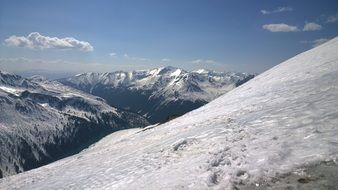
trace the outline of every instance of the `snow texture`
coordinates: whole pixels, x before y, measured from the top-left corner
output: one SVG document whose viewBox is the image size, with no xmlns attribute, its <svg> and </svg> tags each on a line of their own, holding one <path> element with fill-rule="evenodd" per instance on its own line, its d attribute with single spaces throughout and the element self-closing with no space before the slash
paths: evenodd
<svg viewBox="0 0 338 190">
<path fill-rule="evenodd" d="M 338 54 L 338 37 L 320 46 L 296 56 L 273 68 L 206 105 L 183 116 L 161 125 L 148 127 L 144 129 L 133 129 L 116 132 L 106 137 L 91 147 L 80 153 L 37 169 L 0 180 L 0 188 L 5 189 L 237 189 L 244 185 L 250 185 L 257 186 L 279 175 L 297 171 L 301 168 L 325 161 L 337 162 L 338 156 Z"/>
</svg>

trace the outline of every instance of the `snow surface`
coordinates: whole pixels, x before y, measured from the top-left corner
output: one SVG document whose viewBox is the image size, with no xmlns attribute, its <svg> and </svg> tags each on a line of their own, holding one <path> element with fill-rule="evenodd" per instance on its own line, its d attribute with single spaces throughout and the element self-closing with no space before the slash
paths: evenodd
<svg viewBox="0 0 338 190">
<path fill-rule="evenodd" d="M 144 129 L 135 129 L 120 131 L 106 137 L 83 152 L 34 170 L 0 180 L 0 189 L 232 189 L 241 184 L 253 184 L 258 186 L 265 181 L 271 180 L 274 176 L 295 171 L 300 168 L 323 161 L 338 161 L 338 127 L 338 37 L 325 44 L 294 57 L 262 74 L 241 86 L 206 105 L 183 116 L 161 125 L 148 127 Z"/>
<path fill-rule="evenodd" d="M 179 69 L 177 69 L 177 70 L 170 74 L 170 76 L 174 77 L 178 77 L 181 73 L 182 71 Z"/>
</svg>

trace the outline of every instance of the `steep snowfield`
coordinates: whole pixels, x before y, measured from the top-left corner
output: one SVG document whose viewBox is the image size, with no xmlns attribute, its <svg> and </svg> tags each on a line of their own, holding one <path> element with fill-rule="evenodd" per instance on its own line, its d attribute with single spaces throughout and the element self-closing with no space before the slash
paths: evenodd
<svg viewBox="0 0 338 190">
<path fill-rule="evenodd" d="M 255 76 L 245 73 L 238 73 L 230 72 L 226 73 L 203 70 L 188 72 L 178 68 L 168 66 L 149 70 L 137 71 L 129 72 L 119 71 L 108 73 L 84 73 L 68 78 L 59 80 L 59 82 L 103 98 L 111 105 L 138 113 L 146 117 L 150 122 L 155 123 L 162 122 L 170 117 L 176 117 L 197 108 L 226 93 Z"/>
<path fill-rule="evenodd" d="M 314 177 L 308 176 L 306 168 L 314 167 L 320 163 L 336 165 L 338 157 L 338 44 L 338 37 L 325 44 L 294 57 L 262 74 L 247 83 L 204 106 L 169 122 L 158 126 L 150 126 L 144 129 L 135 129 L 120 131 L 106 137 L 91 147 L 80 153 L 40 168 L 0 180 L 0 188 L 5 189 L 250 189 L 263 187 L 268 189 L 267 183 L 278 186 L 278 181 L 288 175 L 293 175 L 297 184 L 284 184 L 283 189 L 297 188 L 301 185 L 316 184 L 326 189 L 335 188 L 329 184 L 335 181 L 326 173 Z M 333 173 L 334 180 L 337 174 L 336 169 Z M 331 181 L 320 181 L 323 179 L 331 179 Z"/>
<path fill-rule="evenodd" d="M 122 111 L 112 107 L 105 103 L 101 98 L 93 96 L 63 85 L 54 81 L 48 81 L 40 77 L 35 77 L 28 79 L 12 74 L 0 71 L 0 177 L 11 175 L 47 164 L 69 154 L 79 151 L 89 144 L 94 142 L 103 136 L 120 129 L 145 126 L 149 123 L 140 116 L 135 114 Z"/>
</svg>

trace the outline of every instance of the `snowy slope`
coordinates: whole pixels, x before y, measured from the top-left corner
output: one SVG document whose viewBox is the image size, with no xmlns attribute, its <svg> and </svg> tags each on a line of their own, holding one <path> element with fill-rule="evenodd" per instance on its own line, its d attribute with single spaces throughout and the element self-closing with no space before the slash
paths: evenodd
<svg viewBox="0 0 338 190">
<path fill-rule="evenodd" d="M 256 188 L 287 189 L 317 189 L 315 188 L 301 188 L 310 185 L 316 185 L 325 189 L 333 189 L 337 174 L 338 142 L 338 37 L 325 44 L 294 57 L 262 74 L 257 77 L 206 105 L 169 122 L 158 126 L 151 126 L 144 129 L 135 129 L 120 131 L 106 137 L 83 152 L 29 172 L 5 178 L 0 181 L 0 189 L 188 189 L 252 189 Z M 308 172 L 315 171 L 319 163 L 328 169 L 323 173 L 314 173 L 311 177 Z M 295 179 L 291 184 L 279 184 L 291 174 Z M 263 186 L 269 183 L 273 186 Z M 311 170 L 307 168 L 316 168 Z"/>
<path fill-rule="evenodd" d="M 254 77 L 253 75 L 242 73 L 236 73 L 230 72 L 226 73 L 203 70 L 204 69 L 190 72 L 177 68 L 169 66 L 150 70 L 127 72 L 120 71 L 108 73 L 84 73 L 68 78 L 58 80 L 62 83 L 98 96 L 104 98 L 111 105 L 138 113 L 146 117 L 150 122 L 155 123 L 161 122 L 169 117 L 181 115 L 185 113 L 201 106 L 238 86 Z"/>
<path fill-rule="evenodd" d="M 63 85 L 54 81 L 48 81 L 43 78 L 38 76 L 28 79 L 12 74 L 0 71 L 0 163 L 0 178 L 6 176 L 38 167 L 79 150 L 103 136 L 117 130 L 133 127 L 141 127 L 147 125 L 147 121 L 143 118 L 137 115 L 119 110 L 108 105 L 101 98 L 90 95 Z"/>
</svg>

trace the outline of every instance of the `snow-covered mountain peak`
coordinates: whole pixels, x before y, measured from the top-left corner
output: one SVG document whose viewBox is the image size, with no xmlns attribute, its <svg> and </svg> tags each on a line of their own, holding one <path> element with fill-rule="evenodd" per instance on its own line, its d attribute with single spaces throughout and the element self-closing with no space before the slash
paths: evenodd
<svg viewBox="0 0 338 190">
<path fill-rule="evenodd" d="M 8 72 L 0 71 L 0 85 L 3 86 L 10 86 L 19 87 L 28 88 L 32 88 L 34 89 L 39 88 L 39 85 L 36 84 L 27 79 L 15 74 L 10 73 Z"/>
<path fill-rule="evenodd" d="M 200 74 L 207 74 L 211 71 L 210 70 L 204 69 L 200 69 L 196 70 L 192 71 L 192 72 Z"/>
<path fill-rule="evenodd" d="M 11 73 L 5 71 L 1 71 L 0 69 L 0 75 L 10 75 Z"/>
<path fill-rule="evenodd" d="M 203 69 L 204 72 L 188 72 L 182 69 L 170 66 L 153 69 L 137 71 L 130 72 L 118 71 L 106 73 L 87 73 L 79 74 L 67 79 L 63 79 L 59 81 L 67 83 L 68 82 L 78 85 L 85 85 L 93 87 L 98 84 L 102 84 L 114 86 L 119 85 L 124 85 L 131 88 L 146 88 L 145 90 L 155 89 L 153 88 L 162 89 L 169 85 L 179 80 L 184 83 L 190 82 L 195 78 L 198 80 L 202 80 L 207 81 L 210 77 L 210 79 L 227 80 L 231 77 L 236 80 L 240 80 L 245 77 L 250 75 L 245 73 L 220 73 L 208 71 Z"/>
<path fill-rule="evenodd" d="M 138 71 L 134 71 L 134 72 L 139 72 L 137 73 L 144 72 L 146 73 L 145 77 L 160 78 L 158 77 L 168 78 L 177 76 L 181 74 L 182 73 L 187 73 L 187 72 L 179 68 L 178 68 L 171 66 L 167 66 L 166 67 L 162 67 L 146 70 Z"/>
</svg>

